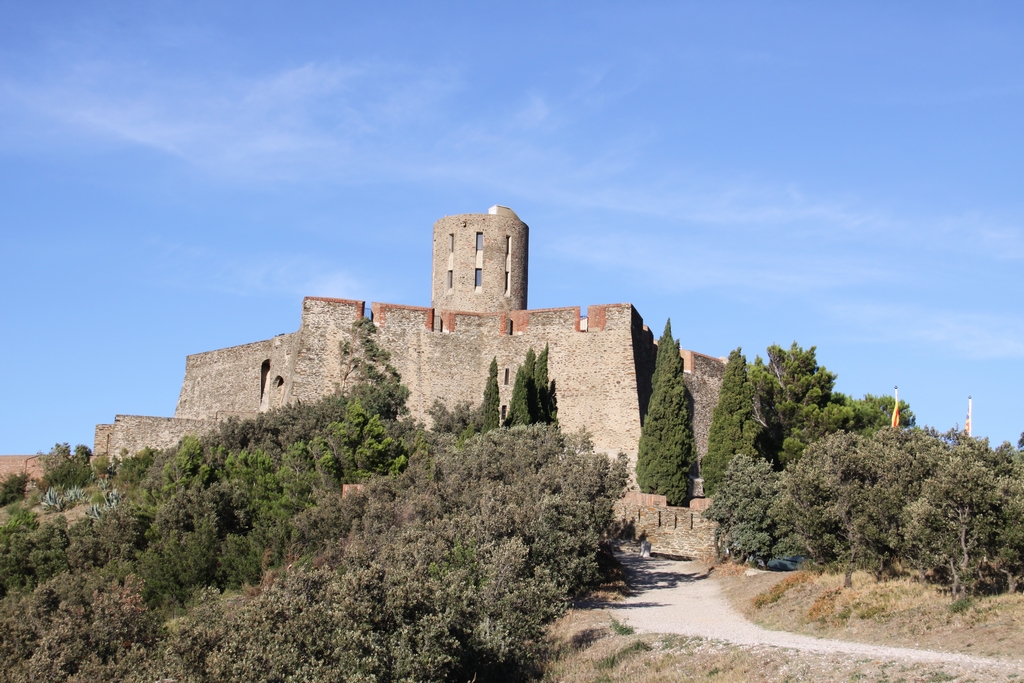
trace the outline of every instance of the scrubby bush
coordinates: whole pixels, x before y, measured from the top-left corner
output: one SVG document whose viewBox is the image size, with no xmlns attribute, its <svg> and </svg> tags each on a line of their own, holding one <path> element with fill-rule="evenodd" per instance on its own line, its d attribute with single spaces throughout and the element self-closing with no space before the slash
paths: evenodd
<svg viewBox="0 0 1024 683">
<path fill-rule="evenodd" d="M 17 473 L 7 476 L 0 484 L 0 506 L 6 506 L 19 501 L 23 500 L 27 486 L 29 478 L 26 473 Z"/>
<path fill-rule="evenodd" d="M 215 453 L 187 446 L 168 460 L 174 472 L 149 491 L 157 502 L 151 514 L 128 503 L 68 530 L 60 518 L 35 530 L 29 525 L 16 533 L 35 572 L 10 589 L 42 587 L 4 604 L 8 620 L 35 610 L 45 594 L 57 619 L 19 630 L 17 652 L 3 650 L 17 676 L 67 680 L 68 676 L 113 677 L 131 666 L 138 676 L 195 680 L 379 680 L 519 680 L 532 676 L 542 651 L 544 630 L 572 595 L 600 580 L 598 544 L 626 479 L 624 462 L 610 463 L 582 438 L 568 437 L 552 426 L 499 429 L 414 459 L 404 473 L 372 476 L 359 494 L 345 496 L 322 474 L 291 499 L 262 458 L 227 456 L 222 467 L 214 467 Z M 84 633 L 96 627 L 97 603 L 114 612 L 136 635 L 94 657 L 83 649 Z M 172 603 L 186 610 L 170 633 L 153 630 L 161 608 Z M 218 598 L 218 589 L 246 584 L 257 587 L 228 604 Z M 49 645 L 56 630 L 66 634 L 68 649 L 60 655 Z M 317 469 L 293 450 L 292 463 Z M 50 565 L 38 552 L 50 548 Z"/>
<path fill-rule="evenodd" d="M 907 568 L 946 584 L 955 599 L 978 591 L 1019 590 L 1024 572 L 1024 467 L 1017 450 L 1006 444 L 993 449 L 985 439 L 975 439 L 955 431 L 942 434 L 929 430 L 882 429 L 867 436 L 844 432 L 833 433 L 811 444 L 782 474 L 776 489 L 755 485 L 754 469 L 748 459 L 735 459 L 708 514 L 721 523 L 718 536 L 748 555 L 769 546 L 775 554 L 803 554 L 820 564 L 843 570 L 849 587 L 854 569 L 872 570 L 879 579 Z M 739 536 L 756 538 L 738 543 Z"/>
<path fill-rule="evenodd" d="M 769 558 L 776 544 L 777 533 L 775 520 L 771 514 L 771 508 L 778 496 L 779 476 L 765 459 L 740 453 L 733 456 L 722 477 L 717 494 L 704 516 L 719 523 L 716 532 L 716 544 L 720 555 L 728 555 L 738 561 L 743 562 L 750 558 Z"/>
<path fill-rule="evenodd" d="M 340 394 L 315 403 L 289 406 L 246 421 L 234 420 L 202 438 L 186 437 L 177 447 L 123 458 L 115 482 L 128 492 L 117 506 L 106 505 L 116 488 L 101 492 L 104 507 L 69 527 L 60 513 L 39 524 L 32 513 L 17 513 L 0 531 L 0 595 L 6 595 L 0 616 L 0 665 L 11 680 L 310 680 L 520 680 L 531 676 L 542 650 L 544 629 L 573 595 L 600 580 L 599 541 L 625 482 L 625 464 L 594 453 L 586 438 L 565 436 L 554 425 L 494 429 L 457 445 L 450 435 L 427 434 L 400 415 L 402 405 L 390 404 L 388 420 L 366 408 L 404 396 L 395 386 L 372 393 L 359 381 Z M 382 356 L 365 344 L 346 372 L 386 383 L 398 377 L 380 365 Z M 353 333 L 354 344 L 374 333 L 362 324 Z M 342 494 L 344 483 L 362 481 L 363 490 Z"/>
<path fill-rule="evenodd" d="M 124 488 L 135 486 L 142 482 L 147 475 L 154 462 L 157 451 L 150 448 L 145 448 L 134 455 L 122 458 L 118 461 L 115 482 L 120 486 Z"/>
<path fill-rule="evenodd" d="M 43 467 L 44 474 L 40 488 L 44 490 L 51 488 L 65 489 L 76 486 L 81 487 L 87 486 L 92 480 L 93 476 L 90 460 L 92 454 L 90 449 L 83 445 L 77 445 L 73 453 L 67 443 L 55 445 L 48 454 L 40 455 L 40 461 Z"/>
</svg>

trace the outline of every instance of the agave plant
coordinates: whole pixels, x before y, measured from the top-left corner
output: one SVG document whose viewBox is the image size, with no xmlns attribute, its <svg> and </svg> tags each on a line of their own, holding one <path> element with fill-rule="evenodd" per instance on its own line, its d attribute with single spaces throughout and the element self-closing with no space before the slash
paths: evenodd
<svg viewBox="0 0 1024 683">
<path fill-rule="evenodd" d="M 67 503 L 73 506 L 85 498 L 85 491 L 79 486 L 74 486 L 67 489 L 64 493 L 64 498 Z"/>
<path fill-rule="evenodd" d="M 109 478 L 103 477 L 105 478 L 100 478 L 96 480 L 96 484 L 100 491 L 105 493 L 109 489 L 110 483 Z"/>
<path fill-rule="evenodd" d="M 46 509 L 54 511 L 60 511 L 64 510 L 66 506 L 66 502 L 63 496 L 58 490 L 51 486 L 40 498 L 40 504 Z"/>
<path fill-rule="evenodd" d="M 103 509 L 98 504 L 92 503 L 86 511 L 86 515 L 94 519 L 98 520 L 101 516 Z"/>
<path fill-rule="evenodd" d="M 105 509 L 112 509 L 118 506 L 122 498 L 116 487 L 105 494 L 106 503 L 105 504 Z"/>
</svg>

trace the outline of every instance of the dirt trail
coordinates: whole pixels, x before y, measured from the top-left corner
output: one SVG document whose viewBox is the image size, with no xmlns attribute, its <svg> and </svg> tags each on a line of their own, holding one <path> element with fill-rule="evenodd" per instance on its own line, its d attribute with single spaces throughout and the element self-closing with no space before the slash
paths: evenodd
<svg viewBox="0 0 1024 683">
<path fill-rule="evenodd" d="M 858 655 L 878 660 L 931 663 L 951 663 L 1004 671 L 1024 671 L 1024 661 L 1010 661 L 926 650 L 884 646 L 819 638 L 781 631 L 771 631 L 755 625 L 732 607 L 722 593 L 718 582 L 706 574 L 706 568 L 698 562 L 680 562 L 653 558 L 644 559 L 632 554 L 623 554 L 618 557 L 625 568 L 633 594 L 622 602 L 602 605 L 619 620 L 642 632 L 671 633 L 717 639 L 748 646 L 771 646 L 825 654 L 843 654 Z"/>
</svg>

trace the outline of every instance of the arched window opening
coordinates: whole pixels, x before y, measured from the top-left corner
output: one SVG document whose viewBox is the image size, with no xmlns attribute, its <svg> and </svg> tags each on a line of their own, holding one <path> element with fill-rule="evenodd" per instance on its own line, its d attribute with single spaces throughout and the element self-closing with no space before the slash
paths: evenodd
<svg viewBox="0 0 1024 683">
<path fill-rule="evenodd" d="M 270 360 L 268 359 L 261 364 L 260 385 L 260 396 L 261 402 L 265 393 L 267 380 L 270 369 Z"/>
</svg>

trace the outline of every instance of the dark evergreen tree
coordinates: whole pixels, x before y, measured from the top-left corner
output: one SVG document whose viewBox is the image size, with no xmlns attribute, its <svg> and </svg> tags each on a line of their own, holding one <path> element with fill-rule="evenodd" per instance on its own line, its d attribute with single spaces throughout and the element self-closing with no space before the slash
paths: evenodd
<svg viewBox="0 0 1024 683">
<path fill-rule="evenodd" d="M 524 364 L 517 369 L 512 396 L 504 425 L 508 427 L 530 424 L 530 410 L 527 385 L 532 383 L 532 375 L 527 375 Z"/>
<path fill-rule="evenodd" d="M 544 349 L 537 358 L 534 373 L 534 382 L 537 393 L 537 410 L 536 421 L 545 424 L 553 423 L 555 419 L 555 407 L 554 382 L 549 382 L 548 367 L 549 347 L 547 343 Z"/>
<path fill-rule="evenodd" d="M 669 320 L 659 342 L 651 397 L 640 440 L 636 472 L 638 484 L 644 492 L 665 495 L 670 505 L 681 505 L 686 498 L 689 472 L 695 457 L 694 441 L 682 365 L 678 343 L 673 339 Z"/>
<path fill-rule="evenodd" d="M 489 367 L 489 373 L 483 399 L 483 417 L 482 432 L 485 433 L 498 427 L 500 423 L 500 401 L 498 381 L 498 365 L 495 357 Z"/>
<path fill-rule="evenodd" d="M 729 463 L 736 454 L 741 453 L 754 457 L 758 456 L 757 446 L 762 428 L 753 418 L 753 389 L 748 378 L 746 358 L 738 347 L 730 355 L 724 374 L 718 402 L 713 412 L 712 421 L 709 432 L 708 451 L 701 463 L 701 472 L 704 482 L 705 495 L 713 495 L 721 482 Z"/>
<path fill-rule="evenodd" d="M 539 414 L 537 385 L 535 380 L 536 366 L 536 354 L 531 346 L 527 353 L 522 368 L 524 375 L 524 381 L 526 392 L 526 397 L 528 416 L 528 421 L 524 424 L 533 424 L 538 422 L 538 414 Z"/>
<path fill-rule="evenodd" d="M 833 391 L 836 375 L 817 363 L 815 346 L 805 351 L 795 341 L 788 350 L 774 344 L 767 351 L 767 363 L 758 356 L 750 369 L 749 377 L 754 391 L 754 417 L 764 428 L 761 450 L 778 467 L 785 467 L 799 459 L 807 446 L 828 434 L 855 428 L 856 413 L 853 407 L 847 404 L 848 398 Z"/>
</svg>

